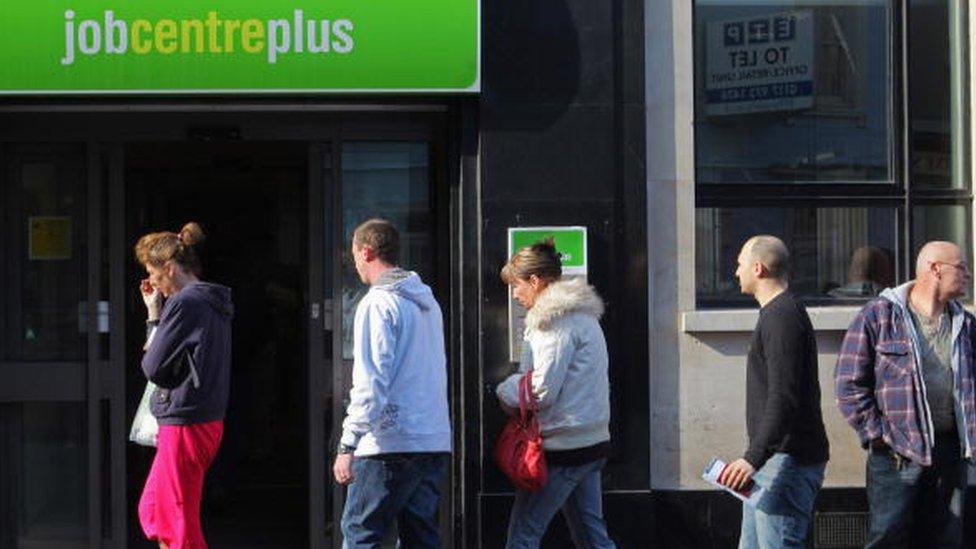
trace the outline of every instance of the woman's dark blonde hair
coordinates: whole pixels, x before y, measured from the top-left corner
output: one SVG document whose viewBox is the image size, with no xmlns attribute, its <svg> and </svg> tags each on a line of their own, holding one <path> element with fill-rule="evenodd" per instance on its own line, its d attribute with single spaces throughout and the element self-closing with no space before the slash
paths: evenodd
<svg viewBox="0 0 976 549">
<path fill-rule="evenodd" d="M 134 248 L 137 261 L 143 266 L 150 265 L 157 268 L 161 267 L 168 261 L 172 260 L 188 272 L 200 277 L 202 268 L 199 256 L 199 248 L 205 239 L 205 233 L 197 222 L 189 222 L 183 226 L 179 233 L 165 231 L 146 234 L 140 238 Z"/>
<path fill-rule="evenodd" d="M 513 284 L 516 279 L 528 280 L 530 276 L 534 275 L 548 283 L 559 279 L 562 274 L 562 267 L 560 254 L 556 250 L 554 240 L 551 236 L 518 250 L 502 268 L 500 274 L 502 280 L 507 284 Z"/>
</svg>

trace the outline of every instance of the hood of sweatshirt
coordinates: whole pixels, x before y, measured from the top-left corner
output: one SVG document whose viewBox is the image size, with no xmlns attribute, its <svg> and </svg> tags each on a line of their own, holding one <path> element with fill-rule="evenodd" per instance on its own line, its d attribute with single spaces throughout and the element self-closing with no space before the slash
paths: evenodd
<svg viewBox="0 0 976 549">
<path fill-rule="evenodd" d="M 881 292 L 880 297 L 884 298 L 894 303 L 903 309 L 907 315 L 908 309 L 908 294 L 915 281 L 910 281 L 893 288 L 888 288 Z M 955 300 L 950 300 L 947 304 L 950 315 L 954 318 L 964 312 L 963 307 Z"/>
<path fill-rule="evenodd" d="M 604 303 L 593 287 L 589 285 L 581 278 L 570 278 L 556 281 L 548 285 L 537 298 L 533 306 L 528 312 L 526 318 L 526 326 L 530 329 L 546 330 L 559 318 L 574 312 L 582 312 L 600 319 L 604 311 Z"/>
<path fill-rule="evenodd" d="M 417 304 L 420 309 L 425 312 L 438 305 L 433 295 L 431 288 L 422 282 L 420 276 L 414 272 L 396 268 L 381 275 L 373 287 L 375 289 L 392 293 Z"/>
<path fill-rule="evenodd" d="M 192 296 L 208 303 L 213 310 L 221 316 L 228 318 L 233 317 L 234 309 L 231 297 L 231 289 L 225 286 L 217 284 L 205 282 L 195 282 L 184 287 L 180 293 L 186 292 L 188 297 Z"/>
</svg>

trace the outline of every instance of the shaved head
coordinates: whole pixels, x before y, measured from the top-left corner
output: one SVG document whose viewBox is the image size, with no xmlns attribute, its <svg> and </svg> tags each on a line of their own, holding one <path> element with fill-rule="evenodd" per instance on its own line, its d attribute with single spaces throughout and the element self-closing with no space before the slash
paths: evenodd
<svg viewBox="0 0 976 549">
<path fill-rule="evenodd" d="M 758 235 L 749 239 L 743 247 L 743 252 L 747 253 L 753 260 L 760 262 L 764 266 L 770 277 L 786 281 L 788 275 L 790 258 L 788 249 L 782 240 L 774 236 L 768 235 Z"/>
<path fill-rule="evenodd" d="M 925 244 L 918 253 L 916 264 L 916 277 L 920 276 L 929 270 L 929 265 L 933 263 L 957 263 L 963 256 L 961 249 L 954 243 L 946 241 L 932 241 Z"/>
<path fill-rule="evenodd" d="M 910 297 L 914 299 L 913 304 L 928 309 L 923 314 L 930 316 L 940 313 L 946 301 L 964 296 L 970 288 L 971 277 L 965 254 L 961 248 L 953 243 L 945 241 L 932 241 L 925 244 L 918 253 L 916 264 L 915 283 L 910 292 Z"/>
</svg>

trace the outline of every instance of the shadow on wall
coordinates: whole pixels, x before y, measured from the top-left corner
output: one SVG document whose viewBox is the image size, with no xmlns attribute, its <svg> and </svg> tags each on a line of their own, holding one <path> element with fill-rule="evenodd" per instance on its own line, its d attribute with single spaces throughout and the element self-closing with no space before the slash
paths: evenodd
<svg viewBox="0 0 976 549">
<path fill-rule="evenodd" d="M 530 0 L 523 2 L 484 2 L 482 20 L 490 23 L 483 29 L 483 61 L 482 108 L 494 111 L 493 116 L 483 116 L 483 128 L 488 129 L 523 129 L 546 128 L 559 120 L 577 94 L 581 80 L 580 31 L 586 28 L 588 12 L 607 11 L 577 3 L 573 13 L 565 1 Z M 605 61 L 607 74 L 612 74 L 612 58 Z M 500 103 L 505 107 L 492 108 Z"/>
</svg>

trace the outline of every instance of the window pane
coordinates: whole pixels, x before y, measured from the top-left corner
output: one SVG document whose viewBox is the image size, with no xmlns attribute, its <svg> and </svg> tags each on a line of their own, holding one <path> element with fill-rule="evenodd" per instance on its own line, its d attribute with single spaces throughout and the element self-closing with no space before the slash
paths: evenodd
<svg viewBox="0 0 976 549">
<path fill-rule="evenodd" d="M 16 547 L 83 547 L 87 541 L 87 462 L 86 415 L 83 403 L 25 403 L 0 405 L 0 516 L 0 524 L 8 525 L 0 535 L 0 545 Z"/>
<path fill-rule="evenodd" d="M 696 50 L 696 175 L 698 183 L 832 182 L 886 182 L 892 178 L 890 124 L 892 77 L 889 70 L 891 54 L 891 0 L 810 0 L 806 2 L 738 0 L 697 0 L 695 14 Z"/>
<path fill-rule="evenodd" d="M 699 305 L 754 305 L 753 297 L 741 295 L 734 272 L 739 251 L 749 237 L 759 234 L 770 234 L 782 238 L 792 253 L 791 290 L 808 300 L 863 300 L 896 283 L 896 269 L 897 210 L 893 208 L 699 208 L 696 213 L 696 236 L 697 294 Z"/>
<path fill-rule="evenodd" d="M 61 151 L 57 153 L 12 150 L 6 169 L 9 176 L 4 203 L 8 229 L 2 240 L 11 252 L 7 257 L 16 264 L 6 271 L 7 277 L 2 290 L 8 298 L 0 312 L 4 317 L 3 357 L 16 360 L 77 360 L 86 358 L 87 337 L 86 264 L 86 203 L 83 156 L 78 151 Z"/>
<path fill-rule="evenodd" d="M 963 205 L 919 205 L 912 208 L 912 225 L 913 233 L 912 254 L 913 260 L 922 246 L 928 241 L 943 240 L 958 244 L 963 250 L 970 264 L 973 265 L 971 236 L 972 230 L 972 224 L 968 208 Z M 914 264 L 912 270 L 914 274 Z"/>
<path fill-rule="evenodd" d="M 426 142 L 348 142 L 342 146 L 342 214 L 345 243 L 351 242 L 352 234 L 357 225 L 370 218 L 381 217 L 391 221 L 400 232 L 400 263 L 405 269 L 417 271 L 428 284 L 434 282 L 433 233 L 434 222 L 429 192 L 430 178 L 428 163 L 428 146 Z M 360 281 L 350 255 L 346 252 L 343 256 L 343 358 L 352 359 L 352 330 L 355 308 L 367 289 Z"/>
<path fill-rule="evenodd" d="M 914 0 L 909 2 L 910 34 L 908 43 L 910 99 L 909 111 L 910 121 L 913 184 L 923 188 L 965 188 L 969 185 L 966 173 L 965 136 L 966 97 L 965 88 L 967 59 L 966 50 L 965 2 L 960 0 Z"/>
</svg>

